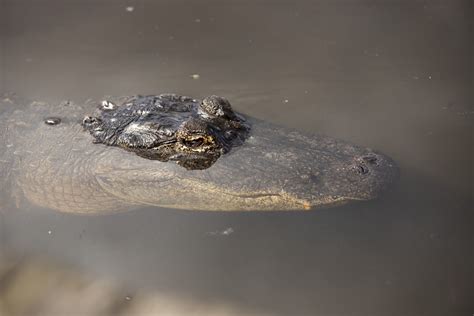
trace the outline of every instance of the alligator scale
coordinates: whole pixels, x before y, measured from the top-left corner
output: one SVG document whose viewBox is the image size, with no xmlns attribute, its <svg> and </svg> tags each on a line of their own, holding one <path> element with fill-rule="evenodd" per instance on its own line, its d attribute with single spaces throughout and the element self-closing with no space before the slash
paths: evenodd
<svg viewBox="0 0 474 316">
<path fill-rule="evenodd" d="M 123 105 L 119 106 L 110 101 L 103 101 L 94 117 L 86 116 L 83 121 L 83 125 L 94 137 L 96 142 L 119 147 L 134 152 L 141 157 L 163 161 L 171 160 L 188 169 L 204 169 L 209 167 L 223 154 L 227 153 L 233 146 L 241 144 L 248 134 L 250 128 L 243 117 L 234 113 L 229 103 L 226 99 L 216 96 L 207 97 L 202 102 L 188 97 L 169 94 L 154 96 L 143 96 L 133 97 L 124 101 Z"/>
<path fill-rule="evenodd" d="M 69 213 L 100 214 L 129 210 L 141 206 L 153 206 L 192 210 L 242 211 L 247 210 L 304 210 L 344 203 L 353 200 L 367 200 L 375 198 L 398 177 L 398 169 L 390 158 L 372 150 L 325 136 L 306 133 L 276 125 L 235 112 L 227 100 L 217 96 L 210 96 L 200 100 L 173 94 L 111 98 L 101 102 L 90 101 L 81 105 L 70 102 L 55 104 L 40 102 L 24 102 L 6 94 L 0 101 L 0 146 L 4 148 L 0 154 L 0 167 L 2 202 L 25 200 L 34 205 Z"/>
</svg>

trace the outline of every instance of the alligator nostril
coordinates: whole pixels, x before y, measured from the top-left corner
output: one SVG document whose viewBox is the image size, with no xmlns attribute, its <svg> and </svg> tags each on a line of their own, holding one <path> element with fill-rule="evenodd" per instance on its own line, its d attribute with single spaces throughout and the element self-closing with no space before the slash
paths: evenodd
<svg viewBox="0 0 474 316">
<path fill-rule="evenodd" d="M 358 173 L 363 175 L 368 173 L 369 172 L 369 168 L 366 166 L 361 164 L 356 167 L 356 170 Z"/>
<path fill-rule="evenodd" d="M 377 160 L 378 160 L 376 156 L 374 155 L 368 155 L 361 158 L 366 162 L 370 164 L 377 164 Z"/>
</svg>

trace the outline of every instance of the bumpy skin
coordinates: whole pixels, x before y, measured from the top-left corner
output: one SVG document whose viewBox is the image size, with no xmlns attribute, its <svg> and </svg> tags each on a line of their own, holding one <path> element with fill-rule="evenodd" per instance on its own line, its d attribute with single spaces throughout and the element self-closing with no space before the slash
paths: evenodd
<svg viewBox="0 0 474 316">
<path fill-rule="evenodd" d="M 85 117 L 89 116 L 102 106 L 100 102 L 87 102 L 82 105 L 66 102 L 55 104 L 36 102 L 20 105 L 11 96 L 4 96 L 0 108 L 5 112 L 0 127 L 3 151 L 0 157 L 0 171 L 5 177 L 4 188 L 11 188 L 33 204 L 64 212 L 88 214 L 100 214 L 131 209 L 137 206 L 151 205 L 170 208 L 194 210 L 303 210 L 343 203 L 353 200 L 367 200 L 375 198 L 398 177 L 398 169 L 390 158 L 371 150 L 325 136 L 307 134 L 239 114 L 235 114 L 250 127 L 244 140 L 227 152 L 222 151 L 220 157 L 205 170 L 189 170 L 173 162 L 146 159 L 119 147 L 100 144 L 82 125 Z M 130 98 L 108 98 L 114 104 L 121 104 Z M 58 118 L 62 121 L 57 124 L 50 118 Z M 50 124 L 44 124 L 47 117 Z"/>
<path fill-rule="evenodd" d="M 231 148 L 242 144 L 249 133 L 250 127 L 242 116 L 235 114 L 231 108 L 230 104 L 226 99 L 216 96 L 207 97 L 202 102 L 188 97 L 171 94 L 165 94 L 156 96 L 139 96 L 127 98 L 119 105 L 109 101 L 103 101 L 93 117 L 87 116 L 83 121 L 83 125 L 94 137 L 96 142 L 112 146 L 117 146 L 135 153 L 143 158 L 165 161 L 173 161 L 189 170 L 207 169 L 223 154 L 229 152 Z M 57 120 L 51 119 L 50 124 L 58 124 Z"/>
</svg>

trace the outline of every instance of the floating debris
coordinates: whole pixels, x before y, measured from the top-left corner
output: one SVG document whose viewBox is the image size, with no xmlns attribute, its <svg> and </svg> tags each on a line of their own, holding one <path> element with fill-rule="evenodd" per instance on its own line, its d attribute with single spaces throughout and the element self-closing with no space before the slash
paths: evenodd
<svg viewBox="0 0 474 316">
<path fill-rule="evenodd" d="M 230 227 L 228 228 L 221 232 L 223 233 L 220 234 L 225 235 L 229 235 L 233 233 L 234 232 L 233 228 Z"/>
<path fill-rule="evenodd" d="M 127 12 L 133 12 L 135 8 L 132 6 L 127 6 L 126 9 Z"/>
<path fill-rule="evenodd" d="M 222 236 L 228 236 L 234 233 L 234 229 L 231 227 L 229 227 L 221 231 L 215 231 L 207 232 L 208 235 L 215 236 L 219 235 Z"/>
<path fill-rule="evenodd" d="M 191 78 L 196 80 L 200 78 L 200 75 L 198 74 L 193 74 L 189 76 L 191 77 Z"/>
<path fill-rule="evenodd" d="M 61 123 L 61 119 L 57 117 L 49 117 L 44 120 L 45 124 L 50 125 L 57 125 Z"/>
</svg>

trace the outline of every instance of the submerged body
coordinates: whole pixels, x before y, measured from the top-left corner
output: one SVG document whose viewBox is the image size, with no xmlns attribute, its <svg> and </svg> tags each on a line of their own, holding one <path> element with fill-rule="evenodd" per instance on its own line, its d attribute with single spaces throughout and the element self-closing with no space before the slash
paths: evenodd
<svg viewBox="0 0 474 316">
<path fill-rule="evenodd" d="M 367 200 L 375 198 L 397 178 L 398 170 L 391 159 L 372 150 L 328 137 L 300 132 L 236 113 L 240 120 L 246 124 L 245 137 L 240 137 L 238 143 L 225 150 L 218 146 L 210 149 L 220 148 L 219 155 L 203 168 L 193 168 L 194 164 L 184 164 L 168 159 L 147 159 L 132 150 L 100 143 L 84 123 L 85 118 L 89 117 L 100 107 L 125 104 L 122 98 L 111 99 L 106 103 L 88 102 L 82 105 L 66 102 L 59 104 L 50 104 L 38 102 L 22 105 L 18 105 L 14 98 L 4 96 L 1 101 L 0 110 L 4 112 L 0 128 L 3 151 L 0 155 L 0 173 L 5 177 L 0 186 L 13 189 L 17 197 L 23 197 L 35 205 L 64 212 L 91 214 L 99 214 L 127 210 L 137 206 L 153 205 L 161 207 L 194 210 L 303 210 L 343 203 L 353 200 Z"/>
</svg>

